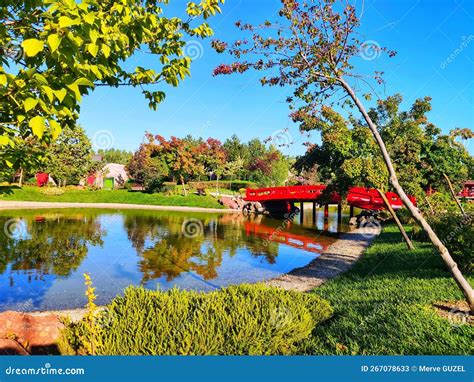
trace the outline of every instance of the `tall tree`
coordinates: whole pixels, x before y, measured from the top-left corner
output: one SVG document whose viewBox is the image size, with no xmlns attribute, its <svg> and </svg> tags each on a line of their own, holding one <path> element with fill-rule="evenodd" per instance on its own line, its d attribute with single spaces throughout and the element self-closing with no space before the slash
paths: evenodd
<svg viewBox="0 0 474 382">
<path fill-rule="evenodd" d="M 198 3 L 191 1 L 187 3 L 184 19 L 162 15 L 168 0 L 129 0 L 125 1 L 105 0 L 30 0 L 22 2 L 15 0 L 3 0 L 0 7 L 0 151 L 4 146 L 16 147 L 27 137 L 33 135 L 40 139 L 51 134 L 54 140 L 65 126 L 73 127 L 79 115 L 81 98 L 99 86 L 125 86 L 140 87 L 151 108 L 156 109 L 158 103 L 165 98 L 164 84 L 176 86 L 190 73 L 191 60 L 183 51 L 187 38 L 204 38 L 212 35 L 212 31 L 205 20 L 220 11 L 219 5 L 224 0 L 203 0 Z M 127 59 L 141 51 L 151 54 L 155 59 L 149 67 L 139 67 L 131 70 Z M 0 166 L 18 167 L 17 163 L 19 155 L 14 149 L 0 154 Z M 149 89 L 144 86 L 160 84 L 158 89 Z"/>
<path fill-rule="evenodd" d="M 47 148 L 46 155 L 46 159 L 40 167 L 44 171 L 50 174 L 56 181 L 59 185 L 73 184 L 77 185 L 81 180 L 86 178 L 91 173 L 101 168 L 103 163 L 93 161 L 92 148 L 91 143 L 84 130 L 79 126 L 72 128 L 66 127 L 58 138 Z"/>
<path fill-rule="evenodd" d="M 459 269 L 448 250 L 416 207 L 412 203 L 400 183 L 391 158 L 378 128 L 351 84 L 355 79 L 366 84 L 371 79 L 383 84 L 382 72 L 376 72 L 372 75 L 363 75 L 354 69 L 353 58 L 366 48 L 367 44 L 359 40 L 357 33 L 359 22 L 355 8 L 343 0 L 282 0 L 279 22 L 273 23 L 269 21 L 257 26 L 238 22 L 236 26 L 246 33 L 250 33 L 250 37 L 242 38 L 232 44 L 227 51 L 238 60 L 231 64 L 222 64 L 213 71 L 215 75 L 223 74 L 242 73 L 251 69 L 271 71 L 270 77 L 261 78 L 262 85 L 279 86 L 287 86 L 292 89 L 292 94 L 288 99 L 292 111 L 291 115 L 294 121 L 300 124 L 301 130 L 310 130 L 318 127 L 321 122 L 321 107 L 333 107 L 342 102 L 357 108 L 373 136 L 379 148 L 389 176 L 390 183 L 412 215 L 425 231 L 446 264 L 454 279 L 464 294 L 472 311 L 474 311 L 474 291 Z M 213 45 L 217 52 L 223 52 L 228 48 L 226 43 L 214 40 Z M 372 48 L 393 56 L 396 52 L 372 46 Z"/>
</svg>

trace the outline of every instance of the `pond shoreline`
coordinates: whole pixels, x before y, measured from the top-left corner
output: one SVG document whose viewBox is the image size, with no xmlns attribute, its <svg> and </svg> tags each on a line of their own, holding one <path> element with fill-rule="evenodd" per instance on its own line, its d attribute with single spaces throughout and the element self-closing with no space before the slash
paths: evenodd
<svg viewBox="0 0 474 382">
<path fill-rule="evenodd" d="M 366 226 L 341 234 L 337 241 L 331 245 L 328 249 L 315 259 L 305 266 L 296 268 L 289 272 L 273 279 L 264 282 L 268 285 L 279 287 L 284 289 L 302 292 L 308 292 L 326 282 L 349 270 L 360 258 L 372 242 L 381 232 L 381 227 L 370 227 Z"/>
<path fill-rule="evenodd" d="M 95 203 L 73 202 L 43 202 L 21 201 L 0 201 L 0 210 L 33 209 L 51 209 L 63 208 L 67 209 L 74 208 L 112 209 L 148 210 L 194 212 L 223 213 L 236 213 L 241 211 L 230 209 L 208 208 L 202 207 L 180 206 L 149 205 L 143 204 L 108 203 Z"/>
</svg>

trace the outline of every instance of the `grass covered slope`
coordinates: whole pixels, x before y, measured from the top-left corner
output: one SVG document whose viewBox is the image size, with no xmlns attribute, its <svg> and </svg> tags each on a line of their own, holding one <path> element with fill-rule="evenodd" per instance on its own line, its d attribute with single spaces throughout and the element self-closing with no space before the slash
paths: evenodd
<svg viewBox="0 0 474 382">
<path fill-rule="evenodd" d="M 62 354 L 135 355 L 254 355 L 293 354 L 297 343 L 310 335 L 313 328 L 331 316 L 332 310 L 328 302 L 315 295 L 297 293 L 259 284 L 227 287 L 213 292 L 205 293 L 175 289 L 168 291 L 152 291 L 141 288 L 131 287 L 126 290 L 124 296 L 118 296 L 93 320 L 85 318 L 77 324 L 70 324 L 63 334 L 61 344 Z"/>
<path fill-rule="evenodd" d="M 474 326 L 459 325 L 455 321 L 440 317 L 431 304 L 445 300 L 463 300 L 463 296 L 444 266 L 439 256 L 428 243 L 415 242 L 416 250 L 409 252 L 402 241 L 396 226 L 388 226 L 350 271 L 316 289 L 313 293 L 328 300 L 334 308 L 334 314 L 332 318 L 315 329 L 310 339 L 303 341 L 300 352 L 312 354 L 376 354 L 380 355 L 423 354 L 473 354 Z M 469 281 L 474 285 L 474 278 L 470 274 Z"/>
<path fill-rule="evenodd" d="M 2 193 L 0 190 L 0 200 L 11 201 L 23 201 L 87 203 L 115 203 L 168 206 L 181 206 L 211 208 L 222 208 L 217 199 L 210 196 L 198 196 L 194 194 L 190 194 L 186 196 L 176 195 L 167 195 L 158 193 L 152 194 L 137 192 L 130 192 L 124 189 L 112 190 L 101 190 L 91 191 L 65 187 L 63 195 L 47 195 L 43 194 L 43 188 L 25 186 L 22 188 L 10 188 L 11 192 L 4 187 Z"/>
</svg>

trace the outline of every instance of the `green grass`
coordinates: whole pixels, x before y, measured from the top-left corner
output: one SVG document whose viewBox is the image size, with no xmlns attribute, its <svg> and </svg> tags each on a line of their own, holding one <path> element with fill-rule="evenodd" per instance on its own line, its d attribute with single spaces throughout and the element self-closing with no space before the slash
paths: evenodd
<svg viewBox="0 0 474 382">
<path fill-rule="evenodd" d="M 388 226 L 367 251 L 362 258 L 350 271 L 314 290 L 316 294 L 329 301 L 334 309 L 334 317 L 314 330 L 309 340 L 304 340 L 299 351 L 308 354 L 376 354 L 380 355 L 411 354 L 473 354 L 474 327 L 467 325 L 453 326 L 450 321 L 439 316 L 432 307 L 433 303 L 445 300 L 463 300 L 463 295 L 445 269 L 440 258 L 428 243 L 415 242 L 416 250 L 410 252 L 400 240 L 400 235 L 395 226 Z M 474 278 L 470 274 L 469 281 L 473 286 Z"/>
<path fill-rule="evenodd" d="M 158 193 L 152 194 L 137 192 L 130 192 L 126 190 L 102 190 L 94 191 L 66 188 L 64 195 L 54 196 L 43 195 L 40 188 L 28 186 L 21 188 L 9 188 L 3 187 L 0 191 L 0 200 L 21 201 L 56 202 L 104 203 L 121 203 L 149 205 L 176 206 L 201 207 L 208 208 L 224 208 L 211 196 L 198 196 L 191 193 L 186 196 L 178 195 L 167 195 Z"/>
</svg>

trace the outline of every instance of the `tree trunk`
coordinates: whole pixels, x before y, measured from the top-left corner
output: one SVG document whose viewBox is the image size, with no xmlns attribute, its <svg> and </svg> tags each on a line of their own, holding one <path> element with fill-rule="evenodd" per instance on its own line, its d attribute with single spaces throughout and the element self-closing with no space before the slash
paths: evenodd
<svg viewBox="0 0 474 382">
<path fill-rule="evenodd" d="M 24 174 L 23 168 L 20 168 L 19 186 L 20 187 L 22 187 L 23 181 L 23 172 Z"/>
<path fill-rule="evenodd" d="M 437 249 L 452 275 L 455 281 L 464 294 L 472 312 L 474 312 L 474 292 L 472 288 L 460 271 L 456 263 L 451 256 L 448 250 L 441 241 L 431 227 L 411 201 L 403 189 L 400 185 L 390 157 L 384 142 L 377 129 L 361 102 L 356 95 L 352 88 L 347 84 L 343 78 L 339 77 L 338 79 L 342 86 L 354 102 L 368 125 L 380 149 L 389 173 L 390 178 L 390 182 L 407 208 L 415 219 L 421 226 L 427 234 L 432 243 Z"/>
<path fill-rule="evenodd" d="M 443 174 L 447 182 L 451 195 L 461 212 L 464 217 L 466 217 L 466 214 L 461 204 L 456 196 L 451 182 L 448 176 L 444 173 Z"/>
<path fill-rule="evenodd" d="M 408 249 L 412 250 L 415 248 L 414 247 L 403 226 L 387 198 L 385 194 L 382 190 L 378 189 L 377 190 L 384 202 L 387 208 L 391 214 L 397 225 L 407 245 Z"/>
<path fill-rule="evenodd" d="M 187 191 L 185 185 L 184 179 L 185 178 L 181 177 L 181 181 L 183 189 L 184 195 L 187 196 Z"/>
<path fill-rule="evenodd" d="M 435 213 L 435 212 L 431 204 L 426 196 L 424 198 L 426 203 L 427 203 L 428 206 L 432 215 Z"/>
</svg>

